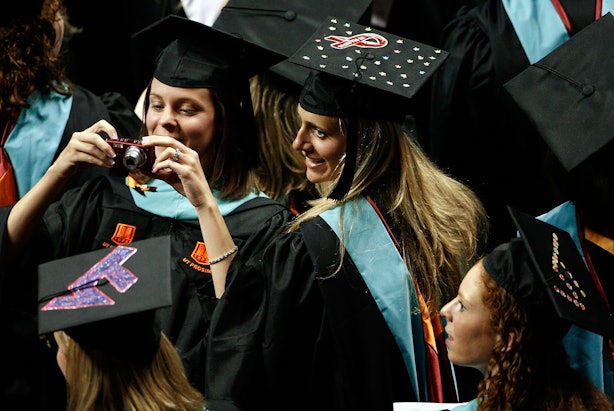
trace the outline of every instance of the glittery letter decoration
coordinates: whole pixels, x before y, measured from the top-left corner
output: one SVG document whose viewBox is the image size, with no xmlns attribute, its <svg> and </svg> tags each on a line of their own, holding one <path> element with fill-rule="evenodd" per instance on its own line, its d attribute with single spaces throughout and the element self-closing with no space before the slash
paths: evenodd
<svg viewBox="0 0 614 411">
<path fill-rule="evenodd" d="M 42 311 L 55 310 L 76 309 L 94 306 L 110 305 L 114 305 L 115 301 L 97 288 L 99 281 L 105 279 L 120 293 L 126 292 L 132 285 L 138 281 L 138 277 L 129 270 L 122 266 L 129 258 L 137 252 L 135 247 L 117 246 L 113 250 L 70 285 L 68 286 L 66 295 L 62 295 L 54 298 L 41 309 Z"/>
</svg>

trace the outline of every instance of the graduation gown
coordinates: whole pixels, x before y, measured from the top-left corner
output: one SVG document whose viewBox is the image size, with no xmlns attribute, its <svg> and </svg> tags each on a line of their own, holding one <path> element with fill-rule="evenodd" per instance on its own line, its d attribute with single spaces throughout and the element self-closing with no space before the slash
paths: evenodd
<svg viewBox="0 0 614 411">
<path fill-rule="evenodd" d="M 595 4 L 593 0 L 563 2 L 570 20 L 578 25 L 571 33 L 567 33 L 549 0 L 489 0 L 477 7 L 463 7 L 455 18 L 444 28 L 442 48 L 451 52 L 444 65 L 432 76 L 431 117 L 430 139 L 427 150 L 436 163 L 473 188 L 482 200 L 491 219 L 491 248 L 515 236 L 516 230 L 507 213 L 506 204 L 535 215 L 540 214 L 564 201 L 550 180 L 553 174 L 560 171 L 560 167 L 533 126 L 502 86 L 540 57 L 544 56 L 580 28 L 594 20 Z M 530 11 L 521 11 L 518 16 L 508 14 L 505 4 L 529 8 L 535 3 L 534 11 L 549 11 L 538 16 Z M 533 44 L 540 44 L 539 40 L 551 36 L 553 42 L 532 50 L 524 39 L 535 40 Z M 549 27 L 554 27 L 562 32 L 543 33 Z M 583 17 L 588 13 L 593 19 Z"/>
<path fill-rule="evenodd" d="M 212 411 L 223 410 L 215 405 L 224 401 L 244 410 L 392 410 L 394 401 L 417 401 L 418 397 L 401 349 L 361 272 L 348 253 L 344 253 L 343 262 L 340 272 L 335 272 L 338 265 L 339 237 L 320 216 L 301 224 L 300 230 L 280 235 L 267 247 L 262 261 L 249 261 L 229 276 L 226 290 L 213 314 L 207 347 L 205 396 Z M 425 370 L 418 369 L 419 379 Z M 423 340 L 414 336 L 420 345 Z"/>
<path fill-rule="evenodd" d="M 36 268 L 39 263 L 102 248 L 160 236 L 171 236 L 171 257 L 173 305 L 158 310 L 157 317 L 162 329 L 177 348 L 181 356 L 191 383 L 203 391 L 204 351 L 210 307 L 216 303 L 211 278 L 207 273 L 210 268 L 197 257 L 198 241 L 202 242 L 202 236 L 198 220 L 179 220 L 155 215 L 137 207 L 130 191 L 122 179 L 114 177 L 102 177 L 88 182 L 79 188 L 68 192 L 48 209 L 41 226 L 33 240 L 16 264 L 1 274 L 6 278 L 3 305 L 12 313 L 6 320 L 19 331 L 19 339 L 26 342 L 37 341 L 36 324 Z M 257 197 L 244 203 L 224 217 L 240 254 L 246 253 L 242 249 L 245 242 L 251 241 L 250 253 L 259 253 L 258 238 L 251 238 L 256 233 L 261 234 L 265 231 L 260 226 L 275 213 L 293 215 L 278 203 L 263 197 Z M 20 350 L 16 361 L 21 365 L 23 355 L 32 357 L 32 352 Z M 35 364 L 31 364 L 31 374 L 44 372 Z M 4 225 L 7 213 L 3 208 L 2 215 Z"/>
</svg>

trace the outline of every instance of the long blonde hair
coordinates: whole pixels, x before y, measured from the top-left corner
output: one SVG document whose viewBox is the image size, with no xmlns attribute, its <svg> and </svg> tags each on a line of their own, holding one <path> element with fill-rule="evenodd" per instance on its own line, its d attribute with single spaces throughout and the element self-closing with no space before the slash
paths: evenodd
<svg viewBox="0 0 614 411">
<path fill-rule="evenodd" d="M 160 348 L 150 364 L 136 364 L 114 358 L 101 351 L 81 346 L 66 334 L 61 333 L 66 349 L 66 375 L 68 395 L 67 411 L 168 411 L 172 410 L 185 411 L 202 411 L 204 402 L 202 394 L 191 386 L 187 378 L 180 358 L 175 348 L 165 335 L 161 335 Z"/>
<path fill-rule="evenodd" d="M 358 121 L 356 170 L 349 192 L 341 202 L 345 203 L 359 196 L 368 195 L 372 197 L 397 237 L 405 263 L 417 282 L 420 290 L 432 312 L 437 312 L 442 302 L 452 297 L 455 293 L 467 268 L 477 260 L 488 225 L 486 213 L 479 199 L 469 188 L 447 175 L 428 159 L 422 150 L 404 131 L 401 125 L 395 121 L 362 119 Z M 311 202 L 312 208 L 299 216 L 289 230 L 294 231 L 304 222 L 340 204 L 325 197 Z M 340 125 L 342 133 L 347 131 L 347 121 L 341 118 Z"/>
</svg>

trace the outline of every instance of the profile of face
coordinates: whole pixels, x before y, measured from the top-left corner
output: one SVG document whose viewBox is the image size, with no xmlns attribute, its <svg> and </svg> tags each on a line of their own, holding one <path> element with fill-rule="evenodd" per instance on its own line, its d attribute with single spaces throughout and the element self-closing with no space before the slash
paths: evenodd
<svg viewBox="0 0 614 411">
<path fill-rule="evenodd" d="M 155 135 L 168 136 L 174 138 L 198 153 L 202 159 L 212 145 L 215 133 L 215 107 L 211 91 L 205 88 L 183 88 L 169 86 L 153 78 L 149 98 L 149 105 L 146 110 L 145 125 L 149 135 Z"/>
<path fill-rule="evenodd" d="M 332 181 L 341 174 L 346 147 L 346 137 L 340 128 L 339 118 L 335 117 L 320 115 L 306 111 L 299 104 L 298 111 L 301 121 L 301 126 L 292 144 L 293 148 L 301 153 L 305 157 L 306 176 L 309 181 L 315 184 Z"/>
<path fill-rule="evenodd" d="M 467 272 L 459 288 L 458 295 L 441 309 L 440 313 L 445 319 L 446 324 L 445 329 L 447 335 L 446 344 L 450 361 L 458 365 L 471 367 L 485 373 L 494 348 L 500 337 L 495 331 L 490 319 L 490 311 L 484 304 L 483 299 L 486 289 L 483 281 L 484 269 L 480 261 Z"/>
</svg>

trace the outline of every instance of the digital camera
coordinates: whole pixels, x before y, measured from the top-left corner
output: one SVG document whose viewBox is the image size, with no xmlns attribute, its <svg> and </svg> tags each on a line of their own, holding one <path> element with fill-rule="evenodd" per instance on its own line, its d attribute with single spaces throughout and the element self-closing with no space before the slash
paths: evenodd
<svg viewBox="0 0 614 411">
<path fill-rule="evenodd" d="M 154 147 L 144 147 L 141 140 L 122 138 L 114 140 L 110 139 L 106 140 L 108 144 L 112 147 L 116 154 L 115 162 L 116 166 L 122 166 L 131 171 L 147 167 L 151 169 L 155 160 L 155 156 Z"/>
</svg>

